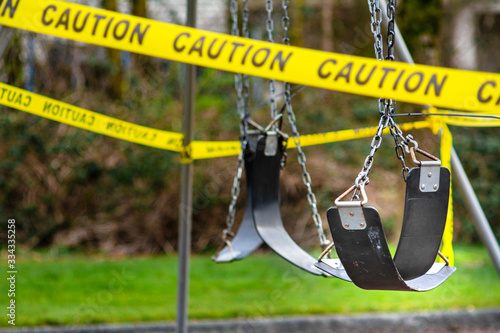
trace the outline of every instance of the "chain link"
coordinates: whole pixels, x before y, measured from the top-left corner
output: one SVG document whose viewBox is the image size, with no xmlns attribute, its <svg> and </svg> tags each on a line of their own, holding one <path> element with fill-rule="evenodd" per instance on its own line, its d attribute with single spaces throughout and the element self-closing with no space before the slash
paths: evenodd
<svg viewBox="0 0 500 333">
<path fill-rule="evenodd" d="M 323 223 L 320 215 L 318 211 L 316 196 L 313 194 L 311 177 L 306 168 L 306 157 L 300 145 L 300 135 L 297 128 L 296 119 L 291 102 L 291 86 L 289 82 L 284 82 L 284 96 L 287 115 L 292 131 L 294 143 L 296 144 L 298 155 L 298 161 L 302 170 L 302 178 L 307 190 L 307 199 L 312 211 L 312 217 L 318 233 L 321 247 L 325 248 L 331 243 L 326 237 L 323 228 Z M 282 22 L 284 33 L 283 39 L 282 40 L 284 45 L 290 45 L 290 39 L 288 34 L 290 25 L 290 20 L 288 13 L 289 0 L 282 0 L 283 13 Z"/>
<path fill-rule="evenodd" d="M 266 0 L 265 7 L 265 9 L 267 13 L 266 28 L 268 35 L 268 41 L 270 42 L 274 42 L 273 36 L 274 28 L 274 22 L 272 18 L 273 6 L 273 1 L 271 0 Z"/>
<path fill-rule="evenodd" d="M 362 169 L 355 181 L 357 189 L 361 186 L 367 185 L 369 181 L 368 176 L 373 165 L 374 155 L 381 145 L 383 130 L 388 126 L 395 142 L 395 152 L 397 157 L 401 162 L 403 167 L 402 170 L 403 179 L 406 180 L 409 169 L 405 163 L 405 151 L 404 146 L 408 144 L 401 130 L 397 125 L 393 117 L 396 109 L 396 102 L 391 99 L 385 99 L 381 98 L 378 102 L 378 106 L 380 115 L 380 119 L 376 134 L 372 139 L 370 153 L 366 158 Z M 381 19 L 381 13 L 379 0 L 368 0 L 369 9 L 371 16 L 371 30 L 374 36 L 375 41 L 374 43 L 375 55 L 378 60 L 384 60 L 383 52 L 383 45 L 380 27 Z M 395 16 L 396 0 L 389 0 L 387 4 L 388 27 L 387 38 L 387 54 L 385 60 L 394 61 L 395 33 Z M 354 198 L 358 197 L 358 191 L 355 191 Z"/>
<path fill-rule="evenodd" d="M 273 0 L 266 0 L 266 4 L 265 7 L 267 14 L 266 26 L 268 37 L 268 42 L 274 43 L 273 33 L 274 31 L 274 22 L 272 18 L 273 8 Z M 271 111 L 271 119 L 275 119 L 278 114 L 277 108 L 276 93 L 276 82 L 272 78 L 269 82 L 270 105 Z M 278 125 L 276 124 L 272 126 L 272 130 L 276 130 Z"/>
<path fill-rule="evenodd" d="M 284 32 L 284 36 L 282 41 L 284 45 L 290 45 L 290 39 L 288 35 L 288 33 L 290 25 L 290 19 L 288 15 L 289 0 L 282 0 L 283 13 L 282 20 L 282 25 Z"/>
<path fill-rule="evenodd" d="M 397 158 L 401 161 L 402 167 L 402 175 L 405 182 L 406 182 L 409 169 L 405 163 L 405 151 L 404 147 L 408 145 L 408 143 L 401 130 L 397 125 L 393 117 L 392 117 L 395 112 L 396 106 L 396 102 L 391 99 L 389 100 L 385 100 L 385 107 L 386 111 L 391 117 L 389 126 L 392 137 L 393 136 L 395 143 L 395 151 Z M 387 3 L 388 29 L 387 34 L 387 55 L 385 59 L 389 61 L 395 61 L 394 51 L 395 43 L 395 18 L 396 0 L 389 0 Z"/>
<path fill-rule="evenodd" d="M 228 213 L 226 221 L 226 228 L 223 233 L 223 238 L 231 237 L 232 233 L 231 231 L 233 226 L 235 217 L 237 200 L 239 196 L 241 185 L 241 179 L 244 167 L 244 154 L 247 144 L 247 133 L 248 127 L 247 118 L 249 89 L 248 76 L 237 73 L 235 75 L 235 87 L 237 94 L 237 110 L 240 117 L 240 131 L 241 151 L 238 157 L 236 168 L 236 173 L 231 192 L 231 202 L 228 209 Z M 238 17 L 238 0 L 230 0 L 230 9 L 232 25 L 232 36 L 239 36 Z M 248 9 L 246 5 L 246 0 L 243 1 L 244 7 L 242 20 L 243 22 L 242 33 L 248 37 Z"/>
<path fill-rule="evenodd" d="M 405 160 L 405 146 L 409 146 L 407 140 L 405 139 L 401 130 L 397 125 L 391 116 L 390 124 L 389 128 L 392 136 L 393 136 L 395 143 L 395 151 L 397 158 L 401 161 L 402 167 L 402 175 L 405 182 L 406 182 L 409 169 L 406 165 Z M 399 139 L 402 139 L 401 143 Z"/>
<path fill-rule="evenodd" d="M 241 178 L 243 173 L 244 161 L 244 153 L 245 152 L 241 151 L 238 157 L 237 166 L 237 172 L 233 181 L 233 184 L 231 192 L 231 202 L 229 206 L 228 213 L 226 221 L 226 228 L 224 232 L 223 236 L 230 235 L 234 223 L 236 208 L 237 199 L 238 199 L 240 191 Z"/>
<path fill-rule="evenodd" d="M 369 174 L 373 165 L 374 155 L 376 151 L 380 148 L 382 141 L 382 136 L 383 130 L 387 127 L 389 123 L 391 118 L 387 115 L 381 115 L 379 123 L 376 133 L 372 139 L 370 153 L 365 159 L 363 167 L 361 171 L 355 181 L 355 184 L 358 189 L 361 186 L 367 185 L 369 182 Z"/>
<path fill-rule="evenodd" d="M 249 113 L 249 101 L 250 83 L 248 75 L 245 74 L 242 76 L 243 80 L 243 84 L 242 91 L 244 103 L 244 108 L 245 116 L 248 117 Z M 247 0 L 243 0 L 242 19 L 242 36 L 245 38 L 249 38 L 249 31 L 248 27 L 249 17 L 249 11 L 247 3 Z"/>
<path fill-rule="evenodd" d="M 395 18 L 396 0 L 389 0 L 387 3 L 388 28 L 387 37 L 388 51 L 385 59 L 387 60 L 394 61 L 395 59 L 394 53 L 395 39 Z"/>
<path fill-rule="evenodd" d="M 379 3 L 379 0 L 368 0 L 369 9 L 371 17 L 371 31 L 375 37 L 374 46 L 375 53 L 377 60 L 383 60 L 383 45 L 382 36 L 380 28 L 381 18 L 381 11 Z"/>
</svg>

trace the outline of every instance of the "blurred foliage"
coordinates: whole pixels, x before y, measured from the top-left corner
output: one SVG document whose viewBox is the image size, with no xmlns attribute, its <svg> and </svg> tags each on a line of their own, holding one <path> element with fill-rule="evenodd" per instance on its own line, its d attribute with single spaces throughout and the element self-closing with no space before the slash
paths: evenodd
<svg viewBox="0 0 500 333">
<path fill-rule="evenodd" d="M 3 143 L 0 147 L 0 219 L 16 218 L 18 241 L 30 248 L 56 244 L 124 254 L 170 252 L 176 248 L 179 204 L 179 162 L 177 154 L 120 141 L 2 107 L 0 119 L 0 132 Z M 146 126 L 180 132 L 183 107 L 183 64 L 121 52 L 112 56 L 102 48 L 37 36 L 39 49 L 36 61 L 35 92 L 114 117 Z M 193 246 L 195 250 L 215 249 L 220 243 L 220 235 L 225 223 L 236 162 L 234 157 L 195 162 L 193 213 Z M 293 104 L 300 132 L 306 134 L 378 125 L 379 112 L 376 99 L 309 88 L 295 95 Z M 500 236 L 500 185 L 496 184 L 500 168 L 497 163 L 500 142 L 494 129 L 472 129 L 454 128 L 456 148 L 496 234 Z M 196 140 L 236 140 L 239 135 L 239 118 L 236 111 L 236 97 L 233 74 L 198 67 L 195 134 Z M 305 149 L 314 189 L 324 221 L 326 210 L 337 196 L 352 184 L 370 150 L 371 138 Z M 438 63 L 442 46 L 439 42 L 443 26 L 440 0 L 402 1 L 398 6 L 397 19 L 407 43 L 417 62 L 431 64 Z M 397 237 L 403 207 L 404 183 L 401 178 L 401 166 L 394 153 L 394 142 L 390 136 L 384 136 L 384 141 L 375 158 L 368 189 L 370 200 L 379 207 L 390 238 Z M 316 246 L 317 240 L 295 151 L 290 150 L 287 167 L 282 173 L 282 215 L 291 236 L 304 246 Z M 358 1 L 335 3 L 331 23 L 334 51 L 373 57 L 373 41 L 366 2 Z M 292 44 L 318 49 L 322 47 L 322 8 L 301 1 L 292 12 L 291 25 Z M 5 55 L 0 72 L 3 81 L 23 88 L 25 82 L 24 73 L 27 67 L 25 33 L 17 32 Z M 251 78 L 250 108 L 254 119 L 263 125 L 269 123 L 269 104 L 263 103 L 268 97 L 268 83 L 263 79 Z M 478 237 L 456 190 L 456 236 L 464 240 L 477 241 Z M 250 25 L 253 36 L 265 36 L 265 12 L 263 8 L 253 8 Z M 439 140 L 425 130 L 412 133 L 425 149 L 436 153 Z M 244 183 L 237 206 L 236 225 L 244 212 L 245 194 Z M 417 106 L 400 103 L 397 110 L 408 112 L 419 110 Z M 116 87 L 116 66 L 121 66 L 120 87 Z M 280 40 L 281 27 L 276 23 L 276 41 Z M 290 125 L 285 121 L 284 132 L 291 133 Z M 0 239 L 5 238 L 4 230 L 0 230 Z M 399 122 L 417 120 L 397 118 Z M 284 88 L 277 84 L 278 93 Z M 280 19 L 276 10 L 275 21 Z"/>
<path fill-rule="evenodd" d="M 406 0 L 398 7 L 397 18 L 399 27 L 414 59 L 418 63 L 423 63 L 431 65 L 439 65 L 439 56 L 435 55 L 440 52 L 440 40 L 443 12 L 441 0 Z"/>
</svg>

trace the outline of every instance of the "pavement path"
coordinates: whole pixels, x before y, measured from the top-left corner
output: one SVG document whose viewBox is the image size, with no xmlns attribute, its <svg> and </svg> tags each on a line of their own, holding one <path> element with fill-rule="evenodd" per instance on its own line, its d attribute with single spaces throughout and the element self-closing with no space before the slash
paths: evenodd
<svg viewBox="0 0 500 333">
<path fill-rule="evenodd" d="M 380 314 L 317 316 L 267 318 L 244 320 L 194 321 L 190 323 L 189 333 L 276 333 L 280 332 L 293 333 L 356 333 L 366 332 L 375 333 L 411 333 L 422 332 L 443 333 L 447 332 L 460 333 L 500 333 L 500 308 L 496 309 L 463 311 L 416 313 L 400 313 Z M 175 324 L 170 322 L 164 323 L 149 323 L 110 325 L 112 324 L 87 326 L 61 327 L 42 327 L 7 329 L 0 329 L 0 333 L 31 333 L 35 332 L 46 333 L 50 332 L 59 333 L 159 333 L 175 333 Z"/>
</svg>

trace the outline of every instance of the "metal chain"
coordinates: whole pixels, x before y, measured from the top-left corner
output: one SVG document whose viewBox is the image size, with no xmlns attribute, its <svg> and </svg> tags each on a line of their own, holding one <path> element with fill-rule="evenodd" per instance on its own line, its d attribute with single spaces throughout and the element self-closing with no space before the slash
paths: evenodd
<svg viewBox="0 0 500 333">
<path fill-rule="evenodd" d="M 237 200 L 239 196 L 241 185 L 241 179 L 244 167 L 244 152 L 247 145 L 247 135 L 248 125 L 246 116 L 248 108 L 248 101 L 249 91 L 248 76 L 237 73 L 235 75 L 235 87 L 237 94 L 237 110 L 240 117 L 240 131 L 241 151 L 238 157 L 236 168 L 236 173 L 231 192 L 231 202 L 228 209 L 228 213 L 226 221 L 226 228 L 223 232 L 223 239 L 226 241 L 228 237 L 232 237 L 232 229 L 235 217 Z M 232 24 L 232 36 L 239 36 L 238 17 L 238 4 L 237 0 L 230 0 L 230 9 Z M 248 35 L 248 7 L 247 11 L 243 17 L 243 34 Z M 246 8 L 246 0 L 244 0 L 244 8 Z"/>
<path fill-rule="evenodd" d="M 268 35 L 268 42 L 274 43 L 273 33 L 274 31 L 274 22 L 272 18 L 273 4 L 272 0 L 266 0 L 266 4 L 265 7 L 267 14 L 266 27 Z M 275 119 L 278 114 L 277 108 L 276 93 L 276 85 L 275 80 L 271 79 L 269 82 L 270 104 L 271 110 L 271 119 Z M 272 130 L 276 130 L 278 125 L 276 124 L 272 126 Z"/>
<path fill-rule="evenodd" d="M 265 7 L 267 13 L 266 28 L 268 35 L 268 41 L 270 42 L 274 42 L 273 36 L 274 28 L 274 22 L 272 18 L 273 6 L 273 1 L 271 0 L 266 0 Z"/>
<path fill-rule="evenodd" d="M 395 151 L 397 158 L 401 161 L 402 167 L 402 175 L 405 182 L 406 182 L 409 169 L 405 163 L 405 151 L 404 146 L 409 144 L 408 143 L 401 130 L 397 125 L 393 117 L 392 117 L 395 112 L 396 106 L 396 102 L 391 99 L 385 99 L 385 109 L 391 118 L 389 128 L 395 142 Z M 388 29 L 387 34 L 387 55 L 385 59 L 389 61 L 394 61 L 395 59 L 394 53 L 395 39 L 395 18 L 396 0 L 389 0 L 387 3 Z"/>
<path fill-rule="evenodd" d="M 397 158 L 401 161 L 402 165 L 402 172 L 403 180 L 406 182 L 409 169 L 406 165 L 405 160 L 405 146 L 408 146 L 408 142 L 406 138 L 405 139 L 403 133 L 397 125 L 392 117 L 391 117 L 389 126 L 392 137 L 393 136 L 395 143 L 395 151 Z M 401 139 L 401 142 L 398 140 Z"/>
<path fill-rule="evenodd" d="M 372 140 L 371 145 L 371 149 L 369 154 L 366 158 L 362 169 L 355 181 L 356 188 L 369 184 L 369 174 L 373 165 L 374 155 L 381 145 L 382 141 L 382 135 L 383 131 L 388 125 L 391 118 L 387 115 L 383 114 L 380 118 L 379 124 L 375 135 Z"/>
<path fill-rule="evenodd" d="M 379 3 L 379 0 L 368 0 L 369 9 L 371 17 L 371 31 L 375 38 L 374 47 L 377 60 L 383 60 L 383 45 L 382 36 L 380 28 L 381 18 L 381 11 Z"/>
<path fill-rule="evenodd" d="M 247 118 L 249 114 L 249 101 L 250 83 L 248 74 L 243 74 L 242 79 L 243 77 L 243 91 L 244 107 L 244 111 Z M 248 27 L 249 17 L 249 8 L 248 10 L 247 0 L 243 0 L 242 17 L 242 37 L 249 38 L 249 31 Z"/>
<path fill-rule="evenodd" d="M 232 236 L 232 228 L 234 223 L 235 217 L 237 199 L 238 199 L 240 191 L 241 178 L 243 173 L 244 161 L 244 153 L 245 152 L 241 151 L 238 157 L 237 166 L 237 171 L 234 179 L 232 188 L 231 193 L 231 202 L 229 206 L 228 213 L 226 221 L 226 228 L 223 232 L 223 238 L 227 238 L 227 236 Z"/>
<path fill-rule="evenodd" d="M 356 187 L 368 184 L 369 180 L 368 176 L 373 165 L 374 155 L 381 145 L 383 130 L 389 126 L 390 132 L 395 140 L 395 150 L 397 158 L 401 161 L 403 168 L 402 170 L 403 178 L 406 182 L 406 177 L 409 170 L 405 163 L 405 152 L 404 147 L 407 143 L 402 132 L 395 122 L 393 117 L 396 107 L 396 102 L 391 99 L 384 99 L 380 98 L 378 102 L 379 113 L 381 118 L 375 135 L 372 140 L 370 153 L 366 158 L 362 169 L 355 181 Z M 374 36 L 375 41 L 374 43 L 375 55 L 378 60 L 384 60 L 383 51 L 383 47 L 382 36 L 380 31 L 381 13 L 379 0 L 368 0 L 368 3 L 371 16 L 371 30 Z M 387 4 L 388 27 L 387 38 L 387 54 L 385 60 L 394 61 L 395 31 L 395 16 L 396 0 L 389 0 Z M 353 198 L 355 198 L 360 194 L 356 191 Z M 398 140 L 402 138 L 402 143 Z"/>
<path fill-rule="evenodd" d="M 395 18 L 396 0 L 389 0 L 387 3 L 388 28 L 387 37 L 388 51 L 387 55 L 385 59 L 387 60 L 394 61 L 395 59 L 394 53 L 395 39 Z"/>
<path fill-rule="evenodd" d="M 289 0 L 282 0 L 283 13 L 282 20 L 282 25 L 284 32 L 284 36 L 282 40 L 283 44 L 289 46 L 290 44 L 290 39 L 288 35 L 288 33 L 290 25 L 290 19 L 288 15 Z"/>
<path fill-rule="evenodd" d="M 372 139 L 370 152 L 365 159 L 362 169 L 355 180 L 355 184 L 357 189 L 361 186 L 367 185 L 369 182 L 369 174 L 373 165 L 374 155 L 381 145 L 382 141 L 382 135 L 383 131 L 387 126 L 389 122 L 389 117 L 386 111 L 385 104 L 385 99 L 378 99 L 378 105 L 380 116 L 379 124 L 375 135 Z M 374 37 L 374 45 L 375 55 L 377 60 L 383 60 L 383 44 L 380 26 L 381 26 L 381 12 L 379 0 L 368 0 L 369 9 L 371 17 L 371 31 Z M 353 199 L 358 197 L 359 193 L 355 191 Z"/>
<path fill-rule="evenodd" d="M 323 223 L 317 207 L 317 201 L 312 189 L 311 182 L 311 177 L 306 168 L 306 157 L 300 145 L 300 135 L 297 128 L 296 119 L 291 102 L 291 86 L 289 82 L 284 82 L 284 96 L 287 115 L 293 134 L 293 140 L 297 147 L 298 157 L 298 161 L 302 169 L 302 179 L 307 189 L 307 198 L 312 211 L 312 216 L 315 226 L 316 226 L 321 247 L 325 248 L 331 243 L 326 237 L 323 228 Z M 283 13 L 282 24 L 284 32 L 284 36 L 282 40 L 284 45 L 290 45 L 290 39 L 288 34 L 290 25 L 290 19 L 288 15 L 289 0 L 282 0 Z"/>
</svg>

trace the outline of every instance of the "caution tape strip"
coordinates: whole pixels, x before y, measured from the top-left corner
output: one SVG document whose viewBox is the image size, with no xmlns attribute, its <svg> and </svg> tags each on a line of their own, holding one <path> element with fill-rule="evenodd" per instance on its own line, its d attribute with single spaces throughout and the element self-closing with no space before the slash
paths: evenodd
<svg viewBox="0 0 500 333">
<path fill-rule="evenodd" d="M 185 150 L 183 146 L 183 135 L 179 133 L 164 131 L 138 125 L 110 117 L 34 93 L 2 83 L 0 83 L 0 104 L 35 115 L 79 128 L 135 143 L 181 153 L 181 161 L 188 164 L 193 160 L 238 155 L 241 149 L 240 141 L 194 141 Z M 427 128 L 431 129 L 435 135 L 441 132 L 441 158 L 443 166 L 450 168 L 451 158 L 452 136 L 446 124 L 462 126 L 500 126 L 500 119 L 458 117 L 456 112 L 432 108 L 425 111 L 430 114 L 427 120 L 400 124 L 401 131 Z M 376 134 L 378 127 L 367 127 L 358 129 L 352 129 L 300 136 L 300 146 L 309 146 L 371 137 Z M 453 205 L 450 191 L 450 202 L 446 226 L 443 238 L 442 252 L 449 260 L 452 266 L 454 261 L 452 244 L 453 232 Z M 289 138 L 288 147 L 296 148 L 295 140 Z M 390 129 L 386 128 L 382 134 L 388 134 Z"/>
<path fill-rule="evenodd" d="M 301 147 L 318 145 L 351 140 L 375 136 L 378 127 L 374 127 L 369 127 L 356 129 L 352 129 L 305 135 L 300 136 L 300 142 Z M 241 150 L 241 143 L 238 141 L 195 141 L 191 143 L 191 159 L 205 159 L 226 156 L 234 156 L 239 154 Z M 429 128 L 433 125 L 427 121 L 417 121 L 419 122 L 405 123 L 398 125 L 404 132 L 412 129 L 418 129 Z M 287 144 L 287 148 L 297 148 L 294 138 L 290 137 Z M 390 129 L 386 128 L 382 134 L 388 134 Z"/>
<path fill-rule="evenodd" d="M 183 153 L 183 161 L 187 163 L 191 160 L 204 159 L 238 155 L 242 149 L 239 141 L 193 141 L 185 150 L 183 144 L 184 134 L 161 130 L 139 125 L 104 115 L 16 87 L 0 82 L 0 104 L 8 107 L 72 126 L 126 141 L 166 150 Z M 375 134 L 377 127 L 360 128 L 324 133 L 305 135 L 301 136 L 300 140 L 301 146 L 309 146 L 342 141 L 372 136 Z M 426 120 L 420 122 L 401 124 L 402 130 L 425 128 L 430 126 Z M 288 138 L 288 147 L 297 148 L 293 138 Z"/>
<path fill-rule="evenodd" d="M 452 178 L 450 178 L 450 185 L 449 202 L 446 222 L 444 231 L 443 235 L 441 251 L 444 256 L 448 259 L 451 266 L 455 265 L 454 264 L 453 239 L 453 230 L 454 226 L 453 211 L 452 183 Z M 445 123 L 441 129 L 441 134 L 440 155 L 442 166 L 447 168 L 451 171 L 451 152 L 453 143 L 452 139 L 452 135 L 447 125 Z"/>
<path fill-rule="evenodd" d="M 161 149 L 177 152 L 183 151 L 183 134 L 155 129 L 120 120 L 53 99 L 2 83 L 0 83 L 0 104 L 35 115 L 79 128 L 123 140 Z"/>
<path fill-rule="evenodd" d="M 73 40 L 215 69 L 289 82 L 365 96 L 389 98 L 415 104 L 425 103 L 443 108 L 483 112 L 500 112 L 500 74 L 487 73 L 394 62 L 381 62 L 374 59 L 288 46 L 226 35 L 157 21 L 72 3 L 54 0 L 35 1 L 29 0 L 5 0 L 0 2 L 0 24 L 11 27 Z"/>
<path fill-rule="evenodd" d="M 161 149 L 182 153 L 181 162 L 189 163 L 193 160 L 233 156 L 239 155 L 241 149 L 240 141 L 192 141 L 190 145 L 184 149 L 183 142 L 184 134 L 156 129 L 121 120 L 34 93 L 0 82 L 0 104 L 35 115 L 79 128 L 123 140 Z M 433 108 L 428 110 L 429 116 L 427 120 L 400 124 L 401 130 L 406 131 L 416 129 L 431 128 L 435 133 L 446 124 L 461 126 L 500 126 L 500 119 L 457 117 L 455 112 L 444 110 L 438 110 Z M 304 147 L 369 137 L 375 135 L 378 127 L 367 127 L 358 129 L 352 129 L 305 135 L 300 136 L 300 145 Z M 288 148 L 296 148 L 295 139 L 288 138 Z M 446 114 L 449 116 L 431 115 L 434 113 Z M 389 133 L 389 129 L 385 129 L 384 134 Z"/>
</svg>

